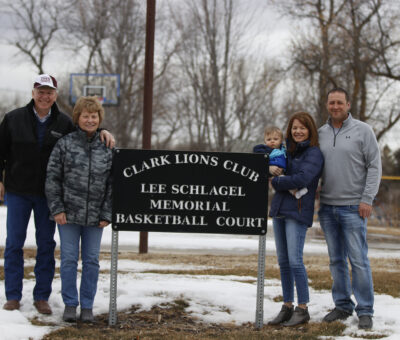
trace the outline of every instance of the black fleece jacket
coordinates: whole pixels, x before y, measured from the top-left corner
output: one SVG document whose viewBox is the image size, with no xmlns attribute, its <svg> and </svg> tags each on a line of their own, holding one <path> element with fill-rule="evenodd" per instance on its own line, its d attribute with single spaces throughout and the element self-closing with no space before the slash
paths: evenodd
<svg viewBox="0 0 400 340">
<path fill-rule="evenodd" d="M 69 116 L 59 111 L 55 102 L 51 108 L 51 115 L 48 122 L 44 138 L 42 147 L 39 146 L 37 131 L 37 119 L 33 110 L 34 102 L 32 98 L 30 103 L 24 107 L 16 109 L 6 114 L 0 125 L 0 181 L 4 183 L 6 190 L 17 194 L 31 194 L 44 196 L 44 192 L 47 164 L 52 150 L 58 139 L 75 130 L 75 128 Z M 5 180 L 3 177 L 3 170 L 5 170 Z"/>
</svg>

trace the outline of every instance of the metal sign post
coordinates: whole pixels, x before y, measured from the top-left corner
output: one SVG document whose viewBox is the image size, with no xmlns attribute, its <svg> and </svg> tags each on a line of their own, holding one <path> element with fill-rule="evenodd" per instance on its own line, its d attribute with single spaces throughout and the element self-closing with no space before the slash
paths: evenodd
<svg viewBox="0 0 400 340">
<path fill-rule="evenodd" d="M 266 234 L 259 236 L 258 260 L 258 266 L 257 289 L 256 308 L 255 323 L 255 327 L 260 330 L 263 326 L 264 306 L 264 294 L 265 272 L 266 245 Z M 266 160 L 269 165 L 269 160 L 268 155 L 265 155 Z"/>
<path fill-rule="evenodd" d="M 258 264 L 257 292 L 256 304 L 255 327 L 260 330 L 263 326 L 264 304 L 264 291 L 265 269 L 265 263 L 266 235 L 260 235 L 259 238 Z"/>
<path fill-rule="evenodd" d="M 112 326 L 116 324 L 117 320 L 117 306 L 116 302 L 117 292 L 117 278 L 118 256 L 118 231 L 112 230 L 111 258 L 111 262 L 110 285 L 110 293 L 109 316 L 109 325 Z"/>
</svg>

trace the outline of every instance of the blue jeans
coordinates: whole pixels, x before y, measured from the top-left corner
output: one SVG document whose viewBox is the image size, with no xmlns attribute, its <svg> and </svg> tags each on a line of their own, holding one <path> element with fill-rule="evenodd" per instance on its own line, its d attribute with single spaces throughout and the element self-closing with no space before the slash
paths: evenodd
<svg viewBox="0 0 400 340">
<path fill-rule="evenodd" d="M 303 261 L 303 252 L 306 234 L 307 230 L 307 226 L 293 219 L 285 218 L 273 218 L 273 225 L 277 256 L 280 269 L 283 297 L 284 302 L 294 302 L 294 281 L 296 285 L 298 304 L 305 304 L 309 302 L 308 276 Z"/>
<path fill-rule="evenodd" d="M 36 231 L 35 233 L 37 248 L 36 263 L 34 269 L 36 279 L 36 283 L 33 292 L 33 297 L 35 301 L 40 300 L 48 300 L 51 293 L 51 287 L 55 269 L 54 251 L 56 244 L 54 240 L 55 227 L 55 223 L 49 219 L 50 214 L 45 197 L 33 195 L 22 195 L 9 192 L 7 194 L 7 232 L 6 245 L 4 256 L 5 290 L 7 300 L 21 300 L 22 296 L 24 269 L 23 247 L 26 239 L 27 229 L 32 209 L 34 213 L 34 219 Z"/>
<path fill-rule="evenodd" d="M 319 215 L 320 223 L 327 243 L 330 261 L 330 269 L 333 280 L 332 294 L 335 305 L 338 309 L 352 313 L 355 305 L 351 298 L 353 292 L 357 303 L 355 310 L 358 316 L 365 315 L 373 315 L 374 294 L 372 277 L 369 260 L 367 255 L 368 251 L 368 247 L 366 238 L 367 228 L 367 220 L 360 217 L 358 210 L 359 205 L 341 206 L 336 206 L 321 204 Z M 351 262 L 352 282 L 350 282 L 350 278 L 347 258 Z"/>
<path fill-rule="evenodd" d="M 103 229 L 95 226 L 85 226 L 73 224 L 67 224 L 63 225 L 58 225 L 59 235 L 60 235 L 61 263 L 60 268 L 62 288 L 62 297 L 65 305 L 75 307 L 79 305 L 77 286 L 77 271 L 79 255 L 79 246 L 81 242 L 82 271 L 80 289 L 80 300 L 81 308 L 89 309 L 93 309 L 93 302 L 96 294 L 99 271 L 99 254 Z"/>
</svg>

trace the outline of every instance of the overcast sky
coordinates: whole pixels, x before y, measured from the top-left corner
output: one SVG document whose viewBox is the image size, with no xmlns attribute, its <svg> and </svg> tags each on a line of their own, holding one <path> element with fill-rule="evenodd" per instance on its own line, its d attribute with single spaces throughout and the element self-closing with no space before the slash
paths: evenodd
<svg viewBox="0 0 400 340">
<path fill-rule="evenodd" d="M 254 46 L 254 53 L 264 53 L 268 56 L 278 58 L 285 53 L 295 30 L 291 22 L 283 18 L 278 12 L 274 11 L 273 7 L 266 5 L 266 0 L 240 0 L 243 11 L 242 13 L 251 13 L 248 15 L 254 15 L 254 25 L 250 25 L 248 29 L 248 40 L 252 42 L 251 46 Z M 0 41 L 0 96 L 6 95 L 12 102 L 16 95 L 23 100 L 25 98 L 29 99 L 33 81 L 37 71 L 35 67 L 30 64 L 26 56 L 21 55 L 16 49 L 5 42 L 5 39 L 15 33 L 9 15 L 0 9 L 0 31 L 3 37 Z M 45 59 L 45 68 L 47 72 L 53 75 L 58 79 L 68 79 L 69 74 L 79 71 L 74 68 L 76 64 L 74 58 L 68 55 L 68 51 L 54 51 L 49 58 Z M 400 127 L 396 126 L 381 143 L 383 145 L 387 143 L 393 148 L 398 148 L 400 144 L 397 141 L 396 135 L 400 134 Z M 160 11 L 160 2 L 157 2 L 157 10 Z M 157 54 L 157 46 L 155 46 L 155 51 Z M 179 0 L 169 0 L 172 1 L 181 1 Z"/>
<path fill-rule="evenodd" d="M 8 91 L 17 92 L 21 95 L 30 94 L 32 83 L 37 71 L 35 67 L 30 64 L 26 56 L 21 55 L 15 48 L 7 44 L 4 40 L 15 32 L 8 14 L 0 10 L 0 31 L 3 32 L 3 38 L 0 42 L 1 53 L 0 56 L 0 92 Z M 278 14 L 269 7 L 267 13 L 264 0 L 255 0 L 249 1 L 242 0 L 246 10 L 255 11 L 255 18 L 258 23 L 258 28 L 249 28 L 249 34 L 257 51 L 266 51 L 271 55 L 279 55 L 290 40 L 290 34 L 287 23 L 283 22 L 280 18 Z M 45 58 L 45 67 L 48 73 L 52 74 L 56 77 L 64 76 L 74 72 L 74 59 L 64 55 L 67 51 L 61 52 L 53 52 L 50 58 Z M 256 11 L 259 6 L 263 7 L 260 11 Z M 158 1 L 157 11 L 160 8 Z"/>
</svg>

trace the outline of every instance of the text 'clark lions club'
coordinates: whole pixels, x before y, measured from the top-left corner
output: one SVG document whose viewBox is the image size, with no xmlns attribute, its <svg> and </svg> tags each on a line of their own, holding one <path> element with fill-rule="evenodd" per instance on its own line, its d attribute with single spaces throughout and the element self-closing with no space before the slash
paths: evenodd
<svg viewBox="0 0 400 340">
<path fill-rule="evenodd" d="M 174 164 L 206 165 L 207 166 L 216 167 L 220 165 L 220 161 L 218 156 L 199 154 L 178 153 L 173 155 L 168 154 L 150 158 L 141 162 L 140 164 L 134 164 L 128 167 L 123 170 L 123 175 L 128 178 L 148 170 L 163 166 L 166 166 Z M 245 166 L 231 160 L 223 160 L 222 167 L 227 170 L 249 179 L 254 182 L 257 182 L 259 178 L 259 173 Z"/>
</svg>

